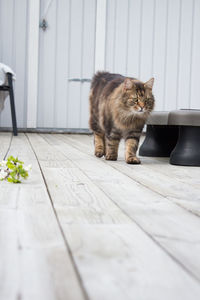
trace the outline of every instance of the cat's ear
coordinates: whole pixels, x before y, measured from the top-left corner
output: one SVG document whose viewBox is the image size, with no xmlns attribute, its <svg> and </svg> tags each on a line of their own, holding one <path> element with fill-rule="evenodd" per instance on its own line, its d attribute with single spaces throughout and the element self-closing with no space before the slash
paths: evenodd
<svg viewBox="0 0 200 300">
<path fill-rule="evenodd" d="M 124 81 L 124 91 L 132 89 L 134 84 L 133 82 L 134 81 L 129 78 L 126 78 Z"/>
<path fill-rule="evenodd" d="M 154 82 L 154 78 L 152 78 L 149 80 L 144 84 L 145 88 L 147 88 L 152 89 L 153 87 Z"/>
</svg>

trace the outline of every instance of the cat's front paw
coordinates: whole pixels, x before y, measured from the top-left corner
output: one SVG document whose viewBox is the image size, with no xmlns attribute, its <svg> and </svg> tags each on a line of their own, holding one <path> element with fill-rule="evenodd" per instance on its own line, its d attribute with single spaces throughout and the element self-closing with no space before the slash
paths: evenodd
<svg viewBox="0 0 200 300">
<path fill-rule="evenodd" d="M 116 161 L 117 159 L 117 155 L 113 154 L 106 154 L 105 159 L 107 160 Z"/>
<path fill-rule="evenodd" d="M 95 152 L 95 156 L 101 158 L 104 154 L 104 152 L 99 150 L 98 150 L 96 151 Z"/>
<path fill-rule="evenodd" d="M 129 164 L 140 164 L 141 163 L 140 159 L 135 156 L 131 156 L 126 158 L 126 162 Z"/>
</svg>

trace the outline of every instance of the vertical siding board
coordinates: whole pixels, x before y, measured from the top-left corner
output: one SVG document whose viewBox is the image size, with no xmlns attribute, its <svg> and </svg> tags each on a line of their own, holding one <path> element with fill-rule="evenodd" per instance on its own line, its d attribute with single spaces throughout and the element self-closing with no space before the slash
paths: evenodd
<svg viewBox="0 0 200 300">
<path fill-rule="evenodd" d="M 139 75 L 139 60 L 138 60 L 140 53 L 139 43 L 140 39 L 140 19 L 141 11 L 140 13 L 141 7 L 141 2 L 140 0 L 136 0 L 132 1 L 132 0 L 129 3 L 129 14 L 128 21 L 129 19 L 128 32 L 127 53 L 127 74 L 128 76 L 132 76 L 137 78 Z"/>
<path fill-rule="evenodd" d="M 169 4 L 168 9 L 168 17 L 167 40 L 167 45 L 166 68 L 166 79 L 165 83 L 166 85 L 165 89 L 164 106 L 164 110 L 176 109 L 177 97 L 177 83 L 178 64 L 177 66 L 179 47 L 178 43 L 179 39 L 179 29 L 180 7 L 180 1 L 168 0 Z"/>
<path fill-rule="evenodd" d="M 44 101 L 41 99 L 44 99 L 44 91 L 43 87 L 41 83 L 42 83 L 45 77 L 44 76 L 43 60 L 44 50 L 44 42 L 43 33 L 40 27 L 39 38 L 39 48 L 38 67 L 38 94 L 37 113 L 37 127 L 43 127 L 44 121 L 43 123 L 43 119 Z M 42 16 L 41 17 L 42 12 L 44 12 L 45 1 L 43 0 L 41 0 L 40 3 L 40 21 Z"/>
<path fill-rule="evenodd" d="M 88 128 L 89 114 L 89 96 L 90 84 L 88 83 L 83 83 L 81 97 L 81 111 L 80 120 L 80 124 L 79 128 Z"/>
<path fill-rule="evenodd" d="M 26 71 L 26 53 L 27 49 L 26 40 L 26 36 L 27 8 L 27 0 L 23 0 L 19 3 L 13 0 L 7 1 L 1 1 L 1 8 L 0 12 L 1 26 L 0 33 L 1 31 L 1 41 L 3 41 L 0 45 L 1 50 L 0 51 L 1 54 L 0 59 L 1 62 L 9 65 L 13 69 L 16 74 L 17 78 L 14 84 L 15 94 L 15 98 L 17 121 L 18 127 L 25 127 L 25 123 L 26 119 L 25 115 L 26 111 L 25 85 Z M 7 98 L 3 112 L 1 114 L 1 126 L 6 127 L 12 127 L 11 117 L 10 106 L 9 98 Z"/>
<path fill-rule="evenodd" d="M 114 0 L 107 0 L 107 6 L 106 25 L 106 38 L 105 57 L 105 69 L 111 72 L 114 72 L 114 59 L 113 59 L 115 48 L 115 29 L 116 17 L 115 13 L 116 7 L 116 1 Z"/>
<path fill-rule="evenodd" d="M 114 64 L 114 70 L 116 73 L 120 73 L 125 74 L 126 72 L 126 57 L 127 51 L 126 49 L 127 45 L 127 41 L 128 19 L 127 15 L 128 9 L 128 0 L 117 0 L 116 3 L 117 7 L 116 14 L 116 20 L 117 20 L 116 24 L 115 43 Z"/>
<path fill-rule="evenodd" d="M 95 52 L 94 54 L 95 36 L 95 26 L 96 6 L 96 1 L 94 0 L 84 0 L 85 4 L 83 14 L 84 12 L 84 22 L 83 26 L 84 30 L 83 34 L 83 38 L 82 59 L 82 76 L 85 78 L 91 78 L 93 74 L 94 70 L 94 58 Z"/>
<path fill-rule="evenodd" d="M 83 26 L 84 30 L 83 34 L 83 38 L 82 61 L 82 77 L 85 78 L 92 78 L 94 71 L 94 56 L 95 34 L 95 27 L 96 5 L 96 1 L 92 0 L 85 0 L 84 11 L 84 22 Z M 88 99 L 89 97 L 89 93 L 90 83 L 86 82 L 82 84 L 81 95 L 80 112 L 80 128 L 88 128 L 89 110 L 89 103 Z"/>
<path fill-rule="evenodd" d="M 140 53 L 141 57 L 140 62 L 140 79 L 144 81 L 149 80 L 152 75 L 152 60 L 153 42 L 152 38 L 153 34 L 153 25 L 154 19 L 153 21 L 154 13 L 154 1 L 152 0 L 143 0 L 143 9 L 142 22 L 141 49 Z"/>
<path fill-rule="evenodd" d="M 192 23 L 193 5 L 193 1 L 183 0 L 182 0 L 181 21 L 180 39 L 179 66 L 179 74 L 177 90 L 178 95 L 177 108 L 189 108 L 190 96 L 190 75 L 191 55 L 191 51 L 192 43 L 191 45 L 192 29 Z"/>
<path fill-rule="evenodd" d="M 40 29 L 40 41 L 43 40 L 42 44 L 40 48 L 40 58 L 39 73 L 39 81 L 38 86 L 39 84 L 38 107 L 38 127 L 54 127 L 54 118 L 55 84 L 55 62 L 56 40 L 56 9 L 57 1 L 53 1 L 51 5 L 47 14 L 46 19 L 48 23 L 48 27 L 45 32 Z M 43 0 L 43 4 L 41 8 L 41 18 L 48 2 Z"/>
<path fill-rule="evenodd" d="M 2 62 L 6 64 L 13 67 L 13 55 L 12 57 L 13 51 L 13 32 L 14 12 L 14 1 L 12 0 L 5 0 L 7 1 L 2 1 L 1 7 L 2 11 L 2 16 L 1 14 L 2 21 L 1 19 L 2 25 L 2 34 L 1 39 L 3 40 L 2 47 Z"/>
<path fill-rule="evenodd" d="M 71 30 L 70 43 L 70 47 L 69 78 L 80 78 L 81 74 L 82 42 L 82 29 L 83 7 L 83 0 L 72 0 L 71 3 L 71 22 L 70 26 Z M 69 82 L 68 105 L 68 117 L 67 128 L 79 128 L 80 113 L 80 109 L 81 83 L 77 82 Z"/>
<path fill-rule="evenodd" d="M 81 63 L 80 78 L 84 78 L 83 75 L 83 61 L 84 47 L 85 23 L 85 18 L 88 16 L 85 16 L 85 10 L 86 4 L 87 6 L 86 0 L 83 0 L 82 13 L 82 21 L 81 30 L 82 28 L 81 37 Z M 82 96 L 83 90 L 83 83 L 81 83 L 80 86 L 80 91 L 79 108 L 79 112 L 80 110 L 79 117 L 79 123 L 78 128 L 82 127 L 81 126 L 81 118 L 82 100 L 83 94 Z M 89 32 L 88 35 L 89 37 Z"/>
<path fill-rule="evenodd" d="M 15 5 L 15 40 L 14 38 L 15 46 L 15 68 L 17 76 L 17 79 L 15 87 L 16 109 L 17 118 L 19 128 L 20 127 L 26 127 L 25 121 L 26 121 L 25 117 L 26 107 L 26 98 L 24 84 L 25 84 L 26 70 L 26 51 L 27 53 L 26 37 L 27 31 L 26 33 L 27 25 L 26 27 L 27 17 L 26 19 L 27 13 L 27 0 L 21 0 L 19 5 Z"/>
<path fill-rule="evenodd" d="M 139 49 L 138 64 L 139 65 L 138 74 L 138 78 L 140 78 L 141 74 L 141 58 L 142 42 L 142 33 L 143 17 L 143 0 L 141 0 L 140 3 L 140 22 L 138 30 L 139 28 L 139 43 L 138 41 Z"/>
<path fill-rule="evenodd" d="M 102 70 L 106 69 L 105 68 L 105 51 L 106 31 L 106 14 L 107 4 L 107 0 L 97 0 L 96 3 L 96 10 L 95 35 L 96 36 L 95 43 L 95 71 Z"/>
<path fill-rule="evenodd" d="M 0 0 L 0 37 L 1 35 L 0 42 L 0 61 L 2 61 L 2 54 L 3 40 L 2 38 L 3 34 L 2 29 L 3 25 L 2 20 L 3 11 L 2 6 L 2 0 Z"/>
<path fill-rule="evenodd" d="M 70 0 L 58 1 L 57 14 L 57 25 L 56 40 L 57 48 L 55 61 L 56 75 L 55 79 L 56 85 L 55 91 L 54 108 L 54 116 L 55 120 L 54 127 L 57 128 L 66 128 L 67 104 L 67 100 L 68 78 L 69 77 L 68 70 L 68 66 L 69 62 L 68 57 L 69 53 L 69 33 L 70 11 Z"/>
<path fill-rule="evenodd" d="M 163 91 L 163 101 L 162 110 L 164 110 L 165 106 L 166 87 L 166 81 L 167 73 L 166 75 L 167 65 L 167 51 L 168 35 L 168 22 L 169 16 L 168 18 L 169 14 L 169 4 L 168 0 L 167 0 L 166 15 L 166 20 L 165 37 L 165 44 L 164 61 L 164 68 L 163 72 L 164 78 L 163 82 L 164 86 Z"/>
<path fill-rule="evenodd" d="M 1 36 L 0 41 L 0 62 L 3 62 L 3 36 L 4 38 L 3 33 L 3 16 L 4 12 L 3 7 L 3 0 L 0 0 L 0 38 Z M 0 126 L 2 126 L 1 115 L 2 117 L 2 111 L 0 114 Z"/>
<path fill-rule="evenodd" d="M 200 2 L 199 0 L 195 0 L 194 5 L 194 18 L 193 23 L 194 21 L 193 33 L 192 58 L 191 56 L 192 61 L 191 70 L 191 91 L 190 108 L 196 109 L 200 109 L 199 90 L 200 67 L 200 32 L 199 28 L 200 12 Z"/>
<path fill-rule="evenodd" d="M 13 62 L 14 62 L 13 57 L 13 32 L 14 12 L 14 1 L 12 0 L 8 0 L 6 1 L 2 1 L 1 6 L 2 12 L 1 19 L 2 17 L 1 23 L 2 21 L 2 34 L 1 39 L 3 40 L 2 47 L 2 55 L 1 59 L 2 63 L 9 65 L 15 71 L 14 65 Z M 10 104 L 7 97 L 7 99 L 5 102 L 4 110 L 1 113 L 1 121 L 0 126 L 5 127 L 10 127 L 11 125 L 11 121 Z"/>
<path fill-rule="evenodd" d="M 55 127 L 56 119 L 57 103 L 56 94 L 58 79 L 57 81 L 58 75 L 60 79 L 60 76 L 58 72 L 57 74 L 58 69 L 57 68 L 58 65 L 57 64 L 58 44 L 57 45 L 58 39 L 58 22 L 59 24 L 58 15 L 58 3 L 61 1 L 57 0 L 56 2 L 55 17 L 55 38 L 54 55 L 54 62 L 53 60 L 54 66 L 54 95 L 53 101 L 54 99 L 53 112 L 53 123 L 52 127 L 56 128 Z"/>
<path fill-rule="evenodd" d="M 164 83 L 165 79 L 164 75 L 165 69 L 165 63 L 166 33 L 167 11 L 167 0 L 159 1 L 161 0 L 156 0 L 155 3 L 155 23 L 154 42 L 153 40 L 154 44 L 153 50 L 154 48 L 153 57 L 153 67 L 152 69 L 153 73 L 153 77 L 155 77 L 154 93 L 156 101 L 155 110 L 159 111 L 163 109 L 164 104 L 163 100 L 164 94 Z"/>
</svg>

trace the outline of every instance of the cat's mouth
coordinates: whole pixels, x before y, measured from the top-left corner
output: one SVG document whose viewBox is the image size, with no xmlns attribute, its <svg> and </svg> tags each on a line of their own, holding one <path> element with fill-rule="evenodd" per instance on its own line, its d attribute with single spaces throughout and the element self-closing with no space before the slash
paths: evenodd
<svg viewBox="0 0 200 300">
<path fill-rule="evenodd" d="M 143 114 L 141 113 L 146 113 L 147 112 L 145 108 L 134 108 L 133 111 L 134 113 Z"/>
<path fill-rule="evenodd" d="M 146 118 L 149 113 L 149 111 L 148 110 L 143 108 L 144 109 L 140 109 L 136 110 L 138 109 L 133 109 L 131 113 L 133 115 L 135 115 L 135 117 L 144 118 Z"/>
<path fill-rule="evenodd" d="M 139 112 L 145 112 L 145 109 L 141 108 L 138 108 L 137 111 L 137 112 L 141 113 Z"/>
</svg>

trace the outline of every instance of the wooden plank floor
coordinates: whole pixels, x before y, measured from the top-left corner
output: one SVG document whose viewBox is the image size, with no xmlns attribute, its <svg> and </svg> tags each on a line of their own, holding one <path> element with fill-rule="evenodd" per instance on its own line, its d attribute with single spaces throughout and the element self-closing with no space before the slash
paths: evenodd
<svg viewBox="0 0 200 300">
<path fill-rule="evenodd" d="M 127 165 L 124 161 L 124 148 L 121 142 L 118 162 L 109 162 L 93 156 L 93 137 L 84 135 L 40 134 L 20 134 L 17 138 L 8 133 L 0 133 L 0 159 L 10 155 L 17 156 L 28 164 L 32 164 L 33 168 L 30 178 L 19 186 L 0 181 L 0 300 L 7 300 L 109 300 L 113 299 L 118 300 L 195 300 L 200 299 L 200 168 L 173 166 L 169 164 L 167 159 L 142 157 L 142 165 Z"/>
</svg>

